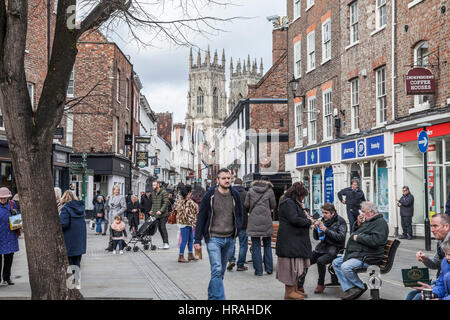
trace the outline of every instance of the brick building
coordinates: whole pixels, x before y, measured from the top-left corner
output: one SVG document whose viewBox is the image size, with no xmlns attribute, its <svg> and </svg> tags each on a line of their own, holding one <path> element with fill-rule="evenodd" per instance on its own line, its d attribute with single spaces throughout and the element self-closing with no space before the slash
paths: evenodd
<svg viewBox="0 0 450 320">
<path fill-rule="evenodd" d="M 425 215 L 423 171 L 423 158 L 418 149 L 418 134 L 422 129 L 417 126 L 425 122 L 431 124 L 427 129 L 430 140 L 427 154 L 428 162 L 428 192 L 429 205 L 428 210 L 431 215 L 444 212 L 446 199 L 450 191 L 450 100 L 449 88 L 450 68 L 448 62 L 450 60 L 448 10 L 448 2 L 436 0 L 397 1 L 397 27 L 395 43 L 396 59 L 396 78 L 395 83 L 396 105 L 396 119 L 385 127 L 393 133 L 396 172 L 394 183 L 395 194 L 400 195 L 402 186 L 407 185 L 415 198 L 413 222 L 413 234 L 424 235 L 424 221 Z M 423 95 L 407 95 L 405 81 L 407 75 L 413 68 L 425 68 L 435 77 L 435 89 L 434 93 Z"/>
<path fill-rule="evenodd" d="M 130 167 L 134 162 L 135 146 L 130 147 L 125 141 L 126 135 L 131 135 L 133 145 L 134 138 L 139 132 L 138 120 L 139 114 L 139 95 L 142 87 L 129 59 L 114 42 L 110 42 L 98 31 L 92 31 L 83 36 L 80 40 L 78 46 L 78 52 L 68 92 L 66 112 L 61 125 L 65 127 L 65 136 L 64 141 L 67 146 L 73 147 L 74 153 L 72 157 L 73 161 L 81 161 L 81 153 L 87 153 L 88 168 L 94 170 L 94 175 L 89 177 L 87 191 L 87 206 L 91 204 L 90 198 L 99 190 L 104 194 L 111 194 L 112 186 L 118 184 L 121 188 L 121 194 L 127 194 L 130 188 L 130 178 L 133 174 L 136 179 L 137 172 Z M 71 180 L 77 191 L 81 187 L 80 176 L 72 175 Z"/>
<path fill-rule="evenodd" d="M 218 162 L 220 167 L 229 167 L 234 176 L 243 179 L 245 185 L 249 185 L 252 181 L 260 179 L 263 175 L 268 176 L 273 185 L 277 199 L 283 192 L 285 186 L 291 183 L 290 174 L 286 173 L 284 154 L 288 148 L 287 66 L 287 53 L 286 49 L 287 27 L 277 20 L 274 24 L 273 37 L 273 57 L 272 66 L 256 84 L 248 86 L 248 96 L 241 99 L 229 116 L 225 119 L 224 124 L 218 134 Z"/>
<path fill-rule="evenodd" d="M 53 0 L 46 1 L 34 0 L 28 1 L 28 23 L 24 65 L 28 87 L 33 109 L 37 108 L 44 82 L 47 72 L 51 49 L 53 33 L 55 29 L 56 13 L 56 7 L 57 1 Z M 7 186 L 14 194 L 16 190 L 14 179 L 14 174 L 3 121 L 2 111 L 0 105 L 0 169 L 1 175 L 0 187 Z M 69 176 L 68 165 L 70 149 L 55 143 L 53 147 L 53 152 L 52 161 L 54 170 L 58 175 L 54 174 L 54 181 L 55 185 L 65 190 L 69 188 Z"/>
<path fill-rule="evenodd" d="M 158 129 L 157 130 L 157 134 L 165 140 L 170 144 L 171 144 L 171 138 L 173 122 L 173 113 L 167 112 L 163 112 L 165 113 L 156 113 Z"/>
<path fill-rule="evenodd" d="M 288 0 L 287 5 L 287 11 L 290 22 L 287 41 L 288 47 L 289 101 L 289 149 L 286 154 L 286 170 L 290 172 L 294 181 L 304 181 L 310 193 L 305 202 L 308 208 L 312 208 L 311 212 L 320 214 L 320 205 L 326 201 L 333 202 L 334 192 L 334 181 L 333 177 L 338 169 L 332 162 L 332 154 L 333 144 L 342 135 L 337 118 L 344 108 L 341 99 L 341 21 L 340 1 L 306 1 Z"/>
</svg>

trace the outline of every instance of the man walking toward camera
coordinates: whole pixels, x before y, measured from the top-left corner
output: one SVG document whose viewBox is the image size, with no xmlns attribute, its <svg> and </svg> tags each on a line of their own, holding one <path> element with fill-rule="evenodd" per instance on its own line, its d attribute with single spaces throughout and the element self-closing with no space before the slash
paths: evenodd
<svg viewBox="0 0 450 320">
<path fill-rule="evenodd" d="M 226 264 L 232 253 L 235 238 L 238 234 L 242 226 L 243 212 L 240 196 L 238 191 L 231 187 L 231 173 L 226 169 L 221 169 L 218 174 L 216 187 L 210 189 L 204 196 L 200 205 L 196 226 L 194 246 L 196 250 L 200 250 L 202 238 L 205 239 L 211 267 L 211 278 L 208 288 L 208 300 L 225 300 L 225 295 L 223 281 L 226 268 Z"/>
</svg>

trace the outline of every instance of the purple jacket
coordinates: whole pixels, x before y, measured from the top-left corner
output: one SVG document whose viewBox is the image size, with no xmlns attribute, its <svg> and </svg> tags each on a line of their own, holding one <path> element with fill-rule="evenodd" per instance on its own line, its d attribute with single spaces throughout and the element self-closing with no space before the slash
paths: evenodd
<svg viewBox="0 0 450 320">
<path fill-rule="evenodd" d="M 16 231 L 10 231 L 9 217 L 11 216 L 9 202 L 4 205 L 0 203 L 0 254 L 7 254 L 19 251 L 18 239 Z M 17 205 L 13 202 L 13 207 L 17 210 Z"/>
</svg>

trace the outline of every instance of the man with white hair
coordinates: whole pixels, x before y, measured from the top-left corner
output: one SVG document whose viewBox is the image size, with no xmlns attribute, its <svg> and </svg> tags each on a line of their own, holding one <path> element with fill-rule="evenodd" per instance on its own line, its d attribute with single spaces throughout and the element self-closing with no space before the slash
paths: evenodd
<svg viewBox="0 0 450 320">
<path fill-rule="evenodd" d="M 362 262 L 363 256 L 371 255 L 370 263 L 374 265 L 379 264 L 383 258 L 384 252 L 384 248 L 387 242 L 389 231 L 388 226 L 382 215 L 378 213 L 376 205 L 372 202 L 363 202 L 361 206 L 360 214 L 357 218 L 354 229 L 347 243 L 346 251 L 344 256 L 340 256 L 333 260 L 333 267 L 342 289 L 344 293 L 341 298 L 344 300 L 353 300 L 358 298 L 367 290 L 367 286 L 361 281 L 353 269 L 362 267 L 366 268 L 370 265 Z"/>
</svg>

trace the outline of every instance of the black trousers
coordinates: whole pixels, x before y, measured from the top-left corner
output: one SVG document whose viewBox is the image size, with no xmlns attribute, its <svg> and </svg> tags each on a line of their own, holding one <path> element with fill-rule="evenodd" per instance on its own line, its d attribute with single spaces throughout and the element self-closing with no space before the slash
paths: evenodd
<svg viewBox="0 0 450 320">
<path fill-rule="evenodd" d="M 319 274 L 318 281 L 318 285 L 322 285 L 322 287 L 325 283 L 326 268 L 328 264 L 332 263 L 332 262 L 336 257 L 335 255 L 324 253 L 319 253 L 313 250 L 312 255 L 312 256 L 310 260 L 310 264 L 311 266 L 316 263 L 317 263 L 318 273 Z M 305 281 L 305 277 L 301 277 L 303 278 L 300 278 L 298 283 L 298 287 L 301 288 L 303 287 Z M 336 279 L 332 280 L 332 282 L 337 282 L 337 276 Z"/>
<path fill-rule="evenodd" d="M 403 232 L 403 235 L 406 236 L 408 235 L 413 236 L 412 231 L 412 216 L 401 216 L 401 224 Z"/>
<path fill-rule="evenodd" d="M 161 235 L 163 242 L 168 244 L 169 243 L 168 239 L 168 235 L 167 231 L 166 226 L 168 220 L 168 216 L 165 217 L 161 218 L 160 218 L 156 220 L 157 222 L 158 229 Z"/>
<path fill-rule="evenodd" d="M 2 275 L 2 279 L 3 281 L 7 281 L 10 280 L 12 263 L 13 263 L 13 259 L 14 253 L 8 253 L 10 254 L 6 254 L 0 255 L 0 272 Z M 2 268 L 2 263 L 3 265 L 3 271 Z"/>
<path fill-rule="evenodd" d="M 81 257 L 83 256 L 79 255 L 77 256 L 68 256 L 69 264 L 70 265 L 75 265 L 79 267 L 80 267 L 81 261 Z"/>
</svg>

